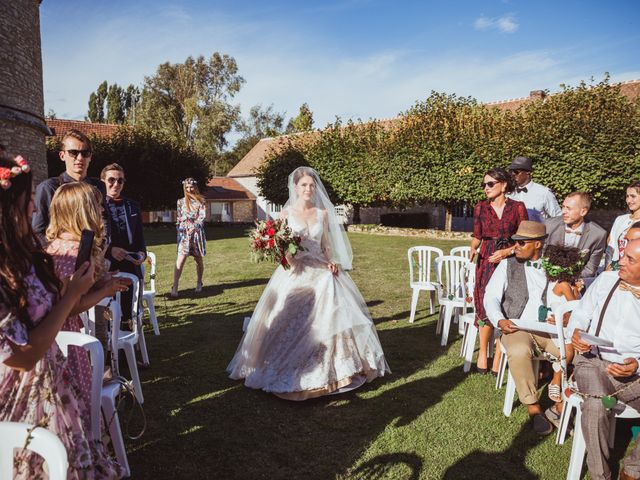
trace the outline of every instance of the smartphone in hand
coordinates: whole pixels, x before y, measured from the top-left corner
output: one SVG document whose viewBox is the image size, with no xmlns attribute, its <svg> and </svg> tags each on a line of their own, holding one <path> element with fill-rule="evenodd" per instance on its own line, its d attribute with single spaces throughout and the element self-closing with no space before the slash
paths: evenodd
<svg viewBox="0 0 640 480">
<path fill-rule="evenodd" d="M 78 270 L 82 264 L 90 260 L 95 235 L 93 231 L 84 229 L 81 234 L 80 244 L 78 254 L 75 265 L 75 270 Z"/>
</svg>

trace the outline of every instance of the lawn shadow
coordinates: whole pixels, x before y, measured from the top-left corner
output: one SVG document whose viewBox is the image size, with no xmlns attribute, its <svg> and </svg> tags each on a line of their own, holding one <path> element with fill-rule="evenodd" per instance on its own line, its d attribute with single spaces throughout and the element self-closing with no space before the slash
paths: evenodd
<svg viewBox="0 0 640 480">
<path fill-rule="evenodd" d="M 351 474 L 358 477 L 369 479 L 384 479 L 389 478 L 393 471 L 400 466 L 405 466 L 411 472 L 406 476 L 402 476 L 407 480 L 418 480 L 422 469 L 422 459 L 416 455 L 411 453 L 400 452 L 392 454 L 378 455 L 357 468 L 351 471 Z"/>
</svg>

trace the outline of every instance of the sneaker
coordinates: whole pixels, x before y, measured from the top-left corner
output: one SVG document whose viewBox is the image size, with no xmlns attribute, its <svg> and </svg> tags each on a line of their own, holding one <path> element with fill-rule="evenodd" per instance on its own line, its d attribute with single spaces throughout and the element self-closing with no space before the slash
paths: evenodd
<svg viewBox="0 0 640 480">
<path fill-rule="evenodd" d="M 548 408 L 545 412 L 545 416 L 549 422 L 555 426 L 556 428 L 560 428 L 560 426 L 561 414 L 556 411 L 555 406 L 554 406 Z"/>
<path fill-rule="evenodd" d="M 550 434 L 553 430 L 553 426 L 547 419 L 543 414 L 538 413 L 538 414 L 533 415 L 532 420 L 533 425 L 533 429 L 538 435 L 545 436 Z"/>
<path fill-rule="evenodd" d="M 202 292 L 203 287 L 202 283 L 198 283 L 195 289 L 195 292 L 198 293 Z"/>
</svg>

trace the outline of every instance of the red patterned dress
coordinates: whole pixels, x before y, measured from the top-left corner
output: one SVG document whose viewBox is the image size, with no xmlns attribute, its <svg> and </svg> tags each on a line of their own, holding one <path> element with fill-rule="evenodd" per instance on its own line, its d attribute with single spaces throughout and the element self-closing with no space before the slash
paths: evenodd
<svg viewBox="0 0 640 480">
<path fill-rule="evenodd" d="M 529 219 L 524 203 L 507 198 L 501 218 L 498 217 L 489 200 L 484 200 L 477 203 L 474 210 L 474 222 L 473 237 L 482 241 L 477 256 L 476 276 L 474 294 L 474 303 L 476 311 L 476 321 L 481 320 L 490 325 L 485 312 L 483 302 L 485 289 L 497 265 L 488 261 L 489 257 L 497 250 L 511 246 L 515 243 L 510 239 L 516 232 L 521 221 Z"/>
</svg>

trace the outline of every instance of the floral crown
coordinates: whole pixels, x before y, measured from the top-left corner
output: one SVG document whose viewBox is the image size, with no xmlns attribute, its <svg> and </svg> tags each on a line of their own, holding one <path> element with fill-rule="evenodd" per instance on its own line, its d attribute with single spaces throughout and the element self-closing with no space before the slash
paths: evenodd
<svg viewBox="0 0 640 480">
<path fill-rule="evenodd" d="M 565 267 L 559 265 L 555 265 L 551 263 L 547 257 L 543 257 L 541 261 L 541 265 L 543 269 L 549 277 L 554 278 L 564 273 L 572 276 L 581 272 L 585 264 L 585 256 L 586 255 L 582 254 L 580 259 L 572 265 Z"/>
<path fill-rule="evenodd" d="M 32 169 L 27 162 L 22 156 L 19 155 L 15 157 L 14 161 L 17 165 L 11 168 L 5 167 L 0 167 L 0 187 L 5 190 L 9 189 L 12 186 L 11 179 L 22 173 L 27 173 Z"/>
<path fill-rule="evenodd" d="M 189 178 L 182 181 L 183 186 L 184 185 L 197 185 L 198 183 L 195 179 Z"/>
</svg>

